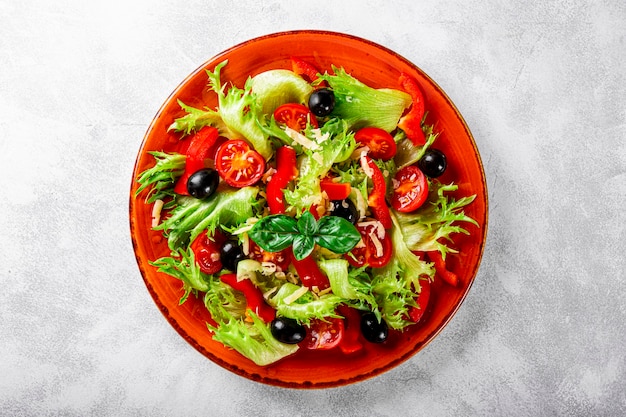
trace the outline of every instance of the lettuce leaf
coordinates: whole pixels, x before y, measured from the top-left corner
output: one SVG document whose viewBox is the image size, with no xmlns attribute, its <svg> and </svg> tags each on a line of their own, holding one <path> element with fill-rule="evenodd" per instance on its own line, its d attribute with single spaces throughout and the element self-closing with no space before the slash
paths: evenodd
<svg viewBox="0 0 626 417">
<path fill-rule="evenodd" d="M 241 224 L 253 216 L 254 208 L 258 203 L 256 199 L 259 191 L 258 187 L 246 187 L 239 189 L 230 189 L 220 190 L 207 199 L 202 200 L 186 196 L 177 196 L 177 205 L 171 212 L 170 216 L 161 222 L 154 230 L 164 230 L 168 240 L 168 245 L 171 250 L 177 250 L 185 247 L 201 233 L 206 230 L 208 234 L 212 235 L 218 225 L 232 226 Z"/>
<path fill-rule="evenodd" d="M 158 272 L 162 272 L 182 281 L 184 290 L 184 294 L 179 301 L 179 304 L 184 304 L 190 293 L 199 291 L 203 292 L 209 290 L 209 284 L 210 276 L 202 273 L 199 266 L 195 261 L 194 252 L 189 248 L 186 250 L 179 250 L 176 257 L 163 257 L 149 263 L 153 266 L 157 267 Z"/>
<path fill-rule="evenodd" d="M 328 82 L 335 95 L 335 106 L 330 116 L 344 119 L 353 130 L 368 126 L 378 127 L 388 132 L 396 129 L 399 120 L 403 113 L 412 103 L 411 96 L 403 91 L 391 89 L 375 89 L 363 83 L 350 75 L 342 68 L 333 67 L 334 75 L 324 74 L 319 79 Z"/>
<path fill-rule="evenodd" d="M 262 115 L 272 115 L 275 109 L 283 104 L 290 103 L 294 103 L 305 104 L 314 88 L 308 83 L 292 71 L 284 69 L 275 69 L 263 72 L 256 75 L 250 80 L 250 87 L 255 97 L 257 114 Z"/>
<path fill-rule="evenodd" d="M 149 190 L 145 200 L 148 203 L 152 203 L 157 200 L 163 200 L 174 195 L 173 189 L 176 181 L 184 172 L 186 156 L 176 153 L 170 153 L 155 151 L 150 153 L 155 159 L 155 164 L 141 173 L 137 179 L 139 186 L 134 196 L 138 195 L 143 191 L 147 189 Z"/>
<path fill-rule="evenodd" d="M 288 298 L 301 289 L 301 286 L 287 282 L 281 286 L 277 293 L 268 300 L 269 304 L 275 307 L 277 311 L 277 315 L 294 319 L 301 323 L 308 324 L 311 319 L 323 319 L 329 317 L 339 317 L 335 312 L 336 307 L 344 300 L 337 295 L 330 293 L 319 296 L 315 296 L 309 291 L 294 301 L 287 303 Z"/>
<path fill-rule="evenodd" d="M 300 347 L 296 344 L 284 344 L 275 339 L 271 333 L 269 325 L 265 323 L 252 311 L 248 309 L 248 313 L 252 320 L 252 324 L 241 319 L 233 319 L 220 323 L 218 327 L 208 325 L 209 330 L 214 333 L 213 339 L 235 350 L 260 366 L 265 366 L 275 362 L 283 358 L 294 354 Z"/>
</svg>

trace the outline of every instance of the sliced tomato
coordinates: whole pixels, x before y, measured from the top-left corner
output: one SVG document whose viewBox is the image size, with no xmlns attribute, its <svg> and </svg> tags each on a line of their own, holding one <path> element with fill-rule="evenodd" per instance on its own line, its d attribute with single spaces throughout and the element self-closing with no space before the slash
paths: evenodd
<svg viewBox="0 0 626 417">
<path fill-rule="evenodd" d="M 274 264 L 282 271 L 287 271 L 290 263 L 290 259 L 288 250 L 285 250 L 277 252 L 269 252 L 264 250 L 258 246 L 255 242 L 250 239 L 249 242 L 249 257 L 259 262 L 269 262 Z"/>
<path fill-rule="evenodd" d="M 312 320 L 307 328 L 306 337 L 300 344 L 301 347 L 312 350 L 326 350 L 331 349 L 339 345 L 342 340 L 344 333 L 344 322 L 342 318 L 329 318 L 325 321 L 316 319 Z"/>
<path fill-rule="evenodd" d="M 351 187 L 350 183 L 333 182 L 332 179 L 327 178 L 320 181 L 320 186 L 321 190 L 327 194 L 329 200 L 343 200 L 349 197 L 351 191 Z"/>
<path fill-rule="evenodd" d="M 303 131 L 306 127 L 308 122 L 312 127 L 317 128 L 318 126 L 317 120 L 307 107 L 303 105 L 295 103 L 289 103 L 279 106 L 274 112 L 274 117 L 277 122 L 281 123 L 298 132 Z"/>
<path fill-rule="evenodd" d="M 217 231 L 210 237 L 205 233 L 201 234 L 194 240 L 190 246 L 194 254 L 195 259 L 199 266 L 201 271 L 207 274 L 214 274 L 219 272 L 223 267 L 220 257 L 220 249 L 226 238 L 221 232 Z"/>
<path fill-rule="evenodd" d="M 351 252 L 344 255 L 344 256 L 352 266 L 359 267 L 366 265 L 376 268 L 384 267 L 390 261 L 392 253 L 392 243 L 388 233 L 384 232 L 384 236 L 380 239 L 378 227 L 372 222 L 365 222 L 356 224 L 357 229 L 361 235 L 362 241 L 353 248 Z"/>
<path fill-rule="evenodd" d="M 411 212 L 421 207 L 428 197 L 428 182 L 426 177 L 417 166 L 411 165 L 401 169 L 397 172 L 393 181 L 393 193 L 391 199 L 391 204 L 393 208 L 400 212 Z"/>
<path fill-rule="evenodd" d="M 259 153 L 254 150 L 243 140 L 228 140 L 221 145 L 217 151 L 215 163 L 216 168 L 219 174 L 229 185 L 239 188 L 255 184 L 263 175 L 265 168 L 265 160 Z"/>
<path fill-rule="evenodd" d="M 395 156 L 397 149 L 396 144 L 391 134 L 382 129 L 375 127 L 366 127 L 357 131 L 354 137 L 357 143 L 361 144 L 368 147 L 370 156 L 375 159 L 389 160 Z"/>
<path fill-rule="evenodd" d="M 425 279 L 419 281 L 420 283 L 421 290 L 416 300 L 418 307 L 411 306 L 408 311 L 410 320 L 416 323 L 420 321 L 423 317 L 426 311 L 430 297 L 431 289 L 431 285 L 429 280 Z"/>
</svg>

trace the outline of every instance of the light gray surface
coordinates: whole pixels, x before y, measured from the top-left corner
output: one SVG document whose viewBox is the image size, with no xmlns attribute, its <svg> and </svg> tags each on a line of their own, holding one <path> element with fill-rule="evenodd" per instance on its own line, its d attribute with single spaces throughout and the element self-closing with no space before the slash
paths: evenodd
<svg viewBox="0 0 626 417">
<path fill-rule="evenodd" d="M 66 1 L 0 0 L 0 172 L 2 249 L 0 253 L 0 415 L 301 416 L 449 416 L 624 415 L 626 411 L 625 202 L 626 198 L 626 7 L 623 1 L 340 1 Z M 223 370 L 196 352 L 164 321 L 145 288 L 135 262 L 129 236 L 127 212 L 131 171 L 142 137 L 158 108 L 180 81 L 211 56 L 241 41 L 276 31 L 308 28 L 334 30 L 360 36 L 389 47 L 417 64 L 445 89 L 467 120 L 481 152 L 487 176 L 490 201 L 489 237 L 482 266 L 469 296 L 449 326 L 423 352 L 381 377 L 343 388 L 305 392 L 259 385 Z"/>
</svg>

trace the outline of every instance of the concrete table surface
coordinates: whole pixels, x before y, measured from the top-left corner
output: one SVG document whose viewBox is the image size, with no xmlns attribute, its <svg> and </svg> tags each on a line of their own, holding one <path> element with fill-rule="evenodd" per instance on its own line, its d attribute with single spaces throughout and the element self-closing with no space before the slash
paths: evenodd
<svg viewBox="0 0 626 417">
<path fill-rule="evenodd" d="M 0 286 L 0 415 L 196 416 L 617 416 L 626 414 L 626 91 L 626 3 L 617 0 L 495 1 L 294 1 L 72 1 L 0 0 Z M 290 29 L 322 29 L 348 33 L 378 42 L 416 63 L 445 90 L 461 111 L 474 135 L 485 166 L 490 197 L 490 225 L 483 262 L 472 289 L 454 319 L 434 341 L 412 359 L 380 377 L 342 388 L 302 391 L 263 386 L 227 372 L 200 355 L 169 326 L 146 291 L 133 255 L 128 226 L 128 195 L 133 164 L 143 136 L 156 111 L 180 81 L 210 57 L 231 46 L 257 36 Z"/>
</svg>

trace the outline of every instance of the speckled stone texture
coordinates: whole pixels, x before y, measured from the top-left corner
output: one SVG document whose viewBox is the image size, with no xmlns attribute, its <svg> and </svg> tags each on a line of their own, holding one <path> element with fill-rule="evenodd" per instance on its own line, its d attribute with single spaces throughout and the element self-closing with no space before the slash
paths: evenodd
<svg viewBox="0 0 626 417">
<path fill-rule="evenodd" d="M 626 416 L 626 240 L 626 3 L 620 0 L 495 1 L 491 0 L 314 1 L 60 1 L 0 1 L 0 228 L 2 239 L 0 263 L 0 415 L 13 416 L 423 416 Z M 176 85 L 211 56 L 249 38 L 289 29 L 323 29 L 349 33 L 380 43 L 418 64 L 448 93 L 470 125 L 484 162 L 490 196 L 490 225 L 483 263 L 470 294 L 448 327 L 417 356 L 386 374 L 350 387 L 301 392 L 257 384 L 225 371 L 196 352 L 168 325 L 146 291 L 133 255 L 128 226 L 128 194 L 135 157 L 150 120 Z"/>
</svg>

